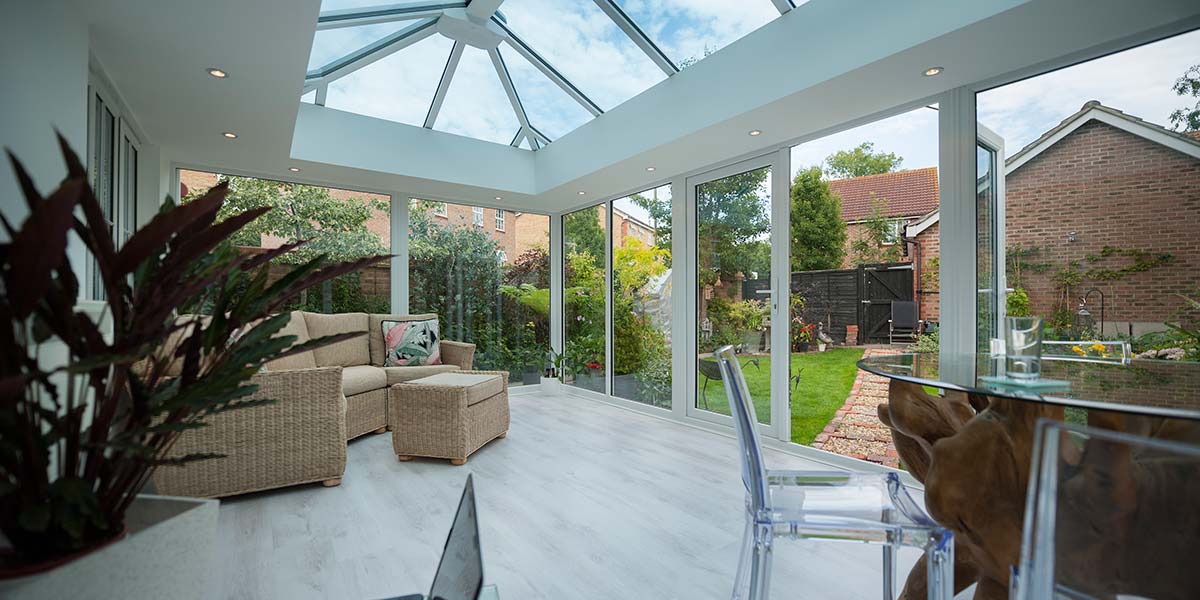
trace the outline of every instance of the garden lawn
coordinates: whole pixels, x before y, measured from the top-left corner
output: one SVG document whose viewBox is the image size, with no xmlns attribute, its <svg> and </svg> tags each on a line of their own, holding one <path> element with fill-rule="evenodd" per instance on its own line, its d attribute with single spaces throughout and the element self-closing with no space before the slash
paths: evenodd
<svg viewBox="0 0 1200 600">
<path fill-rule="evenodd" d="M 832 348 L 824 352 L 795 353 L 790 356 L 790 370 L 791 442 L 809 445 L 829 422 L 848 397 L 856 376 L 856 363 L 863 355 L 862 348 Z M 770 371 L 769 356 L 754 357 L 738 356 L 760 422 L 767 422 L 770 416 L 769 405 Z M 707 409 L 722 414 L 730 414 L 722 382 L 709 380 L 706 393 Z M 700 375 L 700 385 L 703 389 L 705 377 Z M 795 379 L 797 374 L 801 377 L 797 383 Z M 699 407 L 706 408 L 702 400 Z M 757 367 L 753 361 L 756 357 L 758 361 Z"/>
</svg>

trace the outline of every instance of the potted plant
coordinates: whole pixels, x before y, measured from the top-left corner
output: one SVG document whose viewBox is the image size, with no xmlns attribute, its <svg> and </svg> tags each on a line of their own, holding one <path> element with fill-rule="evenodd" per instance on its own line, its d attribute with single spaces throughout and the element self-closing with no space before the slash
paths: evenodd
<svg viewBox="0 0 1200 600">
<path fill-rule="evenodd" d="M 558 393 L 561 389 L 561 385 L 563 370 L 565 359 L 564 354 L 551 350 L 546 353 L 547 366 L 544 370 L 540 383 L 542 391 L 548 393 Z"/>
<path fill-rule="evenodd" d="M 271 209 L 254 209 L 217 222 L 227 189 L 222 183 L 198 199 L 178 206 L 168 197 L 157 215 L 116 250 L 101 206 L 89 188 L 85 168 L 59 136 L 68 175 L 59 187 L 43 199 L 19 161 L 11 159 L 30 214 L 19 227 L 0 219 L 11 241 L 0 243 L 0 314 L 9 324 L 0 327 L 0 479 L 0 530 L 11 546 L 0 552 L 0 597 L 74 597 L 83 582 L 96 597 L 153 597 L 168 589 L 183 596 L 203 597 L 215 529 L 215 502 L 138 496 L 181 432 L 203 426 L 208 415 L 264 402 L 243 400 L 257 388 L 247 382 L 266 362 L 355 336 L 331 335 L 292 347 L 295 336 L 275 336 L 289 321 L 283 303 L 316 285 L 388 258 L 384 255 L 328 266 L 321 256 L 268 283 L 266 263 L 299 247 L 302 241 L 252 256 L 239 253 L 227 240 L 240 229 Z M 77 304 L 80 286 L 65 253 L 70 232 L 74 232 L 92 256 L 105 297 L 100 303 L 103 326 Z M 212 457 L 191 454 L 172 461 L 173 465 Z"/>
</svg>

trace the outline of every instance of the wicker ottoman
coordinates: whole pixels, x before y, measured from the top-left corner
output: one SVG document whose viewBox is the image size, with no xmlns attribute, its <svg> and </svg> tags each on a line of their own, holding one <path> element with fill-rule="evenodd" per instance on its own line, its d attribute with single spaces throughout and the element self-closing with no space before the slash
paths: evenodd
<svg viewBox="0 0 1200 600">
<path fill-rule="evenodd" d="M 394 452 L 399 460 L 404 461 L 417 457 L 444 458 L 456 465 L 464 464 L 468 456 L 493 439 L 506 437 L 509 425 L 509 413 L 506 371 L 458 371 L 438 374 L 392 385 L 389 390 L 388 407 L 388 423 L 391 427 Z"/>
</svg>

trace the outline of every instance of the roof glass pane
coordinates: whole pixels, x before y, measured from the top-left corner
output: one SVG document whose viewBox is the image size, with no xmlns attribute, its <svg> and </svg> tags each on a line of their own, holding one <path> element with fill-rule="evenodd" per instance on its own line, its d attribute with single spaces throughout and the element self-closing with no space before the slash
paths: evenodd
<svg viewBox="0 0 1200 600">
<path fill-rule="evenodd" d="M 330 83 L 326 101 L 327 107 L 418 126 L 423 124 L 452 45 L 452 41 L 440 36 L 432 36 Z"/>
<path fill-rule="evenodd" d="M 506 0 L 501 7 L 510 28 L 585 94 L 607 111 L 667 77 L 593 2 L 564 2 L 560 0 Z M 770 0 L 761 0 L 770 7 Z"/>
<path fill-rule="evenodd" d="M 468 46 L 464 50 L 459 64 L 448 91 L 434 129 L 507 145 L 511 142 L 520 125 L 489 57 L 483 50 Z M 438 73 L 431 78 L 436 82 L 440 77 L 442 67 L 439 63 Z"/>
<path fill-rule="evenodd" d="M 395 22 L 316 31 L 307 67 L 309 71 L 323 66 L 337 59 L 341 58 L 408 26 L 413 22 Z"/>
<path fill-rule="evenodd" d="M 778 10 L 770 0 L 708 0 L 700 2 L 693 0 L 615 0 L 638 25 L 677 65 L 684 66 L 718 50 L 780 16 Z M 804 0 L 797 0 L 795 4 L 802 4 Z M 505 2 L 505 11 L 509 3 Z"/>
<path fill-rule="evenodd" d="M 502 43 L 500 50 L 532 125 L 552 140 L 558 139 L 591 119 L 592 115 L 510 47 Z"/>
</svg>

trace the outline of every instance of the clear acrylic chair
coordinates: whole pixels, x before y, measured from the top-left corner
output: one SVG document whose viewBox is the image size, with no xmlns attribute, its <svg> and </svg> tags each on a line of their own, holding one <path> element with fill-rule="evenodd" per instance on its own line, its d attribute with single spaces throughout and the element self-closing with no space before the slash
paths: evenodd
<svg viewBox="0 0 1200 600">
<path fill-rule="evenodd" d="M 1153 598 L 1157 600 L 1200 598 L 1200 570 L 1195 567 L 1195 555 L 1200 543 L 1200 446 L 1048 420 L 1041 420 L 1037 428 L 1025 514 L 1020 563 L 1011 579 L 1013 599 L 1026 600 L 1049 598 Z M 1169 424 L 1159 420 L 1155 430 L 1194 440 L 1197 424 L 1178 421 Z"/>
<path fill-rule="evenodd" d="M 716 355 L 723 371 L 722 379 L 731 408 L 740 449 L 742 476 L 746 489 L 746 526 L 732 595 L 733 599 L 763 600 L 769 596 L 774 539 L 780 538 L 859 542 L 882 545 L 883 595 L 886 600 L 895 599 L 897 551 L 902 545 L 921 549 L 925 553 L 928 599 L 949 600 L 953 597 L 953 533 L 933 521 L 908 493 L 896 473 L 874 474 L 837 471 L 768 470 L 764 463 L 754 406 L 744 377 L 732 347 L 726 346 L 717 351 Z"/>
</svg>

